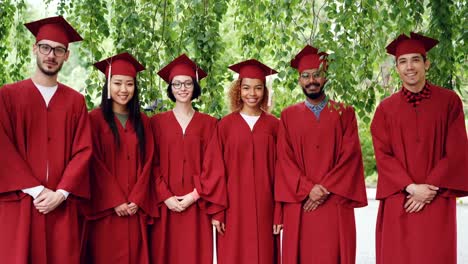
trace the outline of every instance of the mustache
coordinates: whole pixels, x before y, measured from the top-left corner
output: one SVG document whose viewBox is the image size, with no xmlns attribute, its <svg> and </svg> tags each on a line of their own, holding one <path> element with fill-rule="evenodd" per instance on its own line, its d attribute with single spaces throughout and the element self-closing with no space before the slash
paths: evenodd
<svg viewBox="0 0 468 264">
<path fill-rule="evenodd" d="M 313 86 L 320 87 L 320 83 L 316 82 L 311 82 L 313 83 L 309 83 L 309 84 L 304 87 L 306 88 L 311 88 Z"/>
<path fill-rule="evenodd" d="M 56 60 L 54 59 L 51 59 L 47 60 L 42 61 L 45 63 L 49 63 L 58 64 Z"/>
</svg>

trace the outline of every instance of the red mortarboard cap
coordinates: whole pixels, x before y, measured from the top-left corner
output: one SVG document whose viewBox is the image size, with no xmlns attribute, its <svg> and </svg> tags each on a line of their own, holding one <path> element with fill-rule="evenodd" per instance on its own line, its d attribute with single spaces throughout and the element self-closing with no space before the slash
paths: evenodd
<svg viewBox="0 0 468 264">
<path fill-rule="evenodd" d="M 431 38 L 418 34 L 411 32 L 409 37 L 404 34 L 401 34 L 386 47 L 387 53 L 393 55 L 397 58 L 402 55 L 412 53 L 418 53 L 422 55 L 422 56 L 426 56 L 426 52 L 427 52 L 431 49 L 438 44 L 438 40 Z"/>
<path fill-rule="evenodd" d="M 207 76 L 206 72 L 205 72 L 194 63 L 189 57 L 184 54 L 182 54 L 171 62 L 158 72 L 158 75 L 162 77 L 169 84 L 174 77 L 174 76 L 181 75 L 191 76 L 189 77 L 195 78 L 199 81 Z"/>
<path fill-rule="evenodd" d="M 135 78 L 138 72 L 142 71 L 146 68 L 136 60 L 133 56 L 126 52 L 108 58 L 98 62 L 93 65 L 97 68 L 108 77 L 109 73 L 109 66 L 111 66 L 111 75 L 121 75 L 130 76 Z"/>
<path fill-rule="evenodd" d="M 254 59 L 250 59 L 236 64 L 234 65 L 229 66 L 230 69 L 238 73 L 239 73 L 239 79 L 244 78 L 249 78 L 258 79 L 265 81 L 266 76 L 272 75 L 277 73 L 277 71 Z"/>
<path fill-rule="evenodd" d="M 299 73 L 307 69 L 319 69 L 321 66 L 325 68 L 326 66 L 326 57 L 328 54 L 324 52 L 318 52 L 318 49 L 309 45 L 306 45 L 295 57 L 291 62 L 291 67 L 298 69 Z"/>
<path fill-rule="evenodd" d="M 70 24 L 61 16 L 57 16 L 55 17 L 51 17 L 28 23 L 24 24 L 28 29 L 36 38 L 36 43 L 41 40 L 45 39 L 61 43 L 68 47 L 68 44 L 74 42 L 83 40 L 82 38 Z"/>
</svg>

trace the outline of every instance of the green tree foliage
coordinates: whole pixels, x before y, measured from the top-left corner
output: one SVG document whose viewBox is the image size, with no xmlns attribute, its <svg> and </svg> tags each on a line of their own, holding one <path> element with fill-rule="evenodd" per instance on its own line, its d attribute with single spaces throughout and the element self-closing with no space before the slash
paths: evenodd
<svg viewBox="0 0 468 264">
<path fill-rule="evenodd" d="M 26 68 L 31 60 L 29 51 L 33 41 L 29 38 L 27 29 L 23 25 L 23 20 L 25 16 L 26 8 L 26 4 L 24 0 L 0 0 L 0 11 L 0 82 L 1 84 L 23 79 L 28 72 Z"/>
<path fill-rule="evenodd" d="M 414 31 L 439 39 L 440 44 L 428 54 L 433 66 L 428 75 L 431 82 L 456 90 L 466 96 L 466 44 L 467 32 L 466 27 L 467 1 L 439 0 L 410 1 L 406 0 L 338 0 L 334 1 L 318 0 L 146 0 L 46 0 L 45 4 L 53 11 L 50 15 L 63 14 L 85 39 L 81 44 L 72 44 L 71 48 L 74 53 L 61 75 L 62 82 L 77 83 L 78 88 L 86 97 L 89 109 L 99 105 L 104 76 L 92 67 L 92 63 L 127 50 L 146 66 L 147 70 L 139 74 L 139 84 L 144 104 L 155 107 L 154 112 L 165 111 L 173 106 L 165 94 L 167 84 L 157 76 L 157 71 L 181 53 L 187 53 L 210 75 L 200 83 L 204 87 L 203 96 L 193 104 L 201 111 L 220 117 L 228 112 L 225 93 L 234 76 L 227 66 L 245 59 L 255 58 L 278 70 L 279 74 L 266 80 L 274 93 L 272 113 L 278 116 L 283 108 L 304 99 L 302 92 L 297 83 L 298 74 L 288 63 L 305 44 L 311 44 L 330 54 L 329 59 L 327 91 L 331 98 L 354 106 L 359 117 L 360 132 L 367 174 L 372 174 L 375 166 L 368 126 L 377 103 L 400 87 L 398 76 L 394 70 L 394 59 L 385 53 L 385 46 L 399 34 Z M 0 83 L 6 83 L 26 78 L 31 60 L 30 48 L 34 40 L 21 24 L 44 17 L 31 15 L 25 0 L 0 0 Z"/>
</svg>

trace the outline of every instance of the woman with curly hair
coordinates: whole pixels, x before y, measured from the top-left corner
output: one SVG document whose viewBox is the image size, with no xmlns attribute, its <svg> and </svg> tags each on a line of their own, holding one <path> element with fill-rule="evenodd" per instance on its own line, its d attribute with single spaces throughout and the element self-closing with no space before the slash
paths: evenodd
<svg viewBox="0 0 468 264">
<path fill-rule="evenodd" d="M 232 264 L 236 263 L 251 264 L 266 264 L 277 263 L 278 252 L 275 240 L 279 239 L 281 209 L 274 201 L 274 171 L 276 155 L 276 137 L 279 120 L 268 112 L 268 98 L 269 94 L 265 84 L 265 77 L 277 72 L 265 65 L 253 59 L 228 67 L 239 74 L 239 78 L 233 82 L 228 94 L 232 113 L 226 116 L 217 125 L 217 144 L 216 148 L 220 153 L 225 171 L 224 175 L 227 191 L 228 208 L 215 215 L 212 221 L 217 230 L 217 255 L 219 264 Z"/>
</svg>

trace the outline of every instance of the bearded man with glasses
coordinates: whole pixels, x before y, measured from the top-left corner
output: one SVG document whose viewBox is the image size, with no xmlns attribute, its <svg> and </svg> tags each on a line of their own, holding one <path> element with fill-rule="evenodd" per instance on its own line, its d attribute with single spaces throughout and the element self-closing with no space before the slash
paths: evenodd
<svg viewBox="0 0 468 264">
<path fill-rule="evenodd" d="M 356 238 L 354 208 L 367 205 L 362 158 L 355 113 L 352 107 L 329 99 L 324 91 L 327 80 L 325 75 L 327 54 L 311 46 L 307 45 L 291 62 L 291 66 L 299 71 L 299 83 L 306 97 L 306 100 L 286 108 L 281 114 L 277 143 L 277 158 L 275 184 L 275 200 L 283 204 L 283 239 L 282 264 L 318 263 L 325 264 L 355 264 Z"/>
<path fill-rule="evenodd" d="M 88 163 L 92 151 L 91 134 L 85 101 L 83 96 L 71 88 L 57 82 L 58 74 L 63 64 L 69 57 L 68 43 L 83 40 L 79 35 L 63 18 L 59 16 L 24 24 L 36 37 L 36 43 L 32 46 L 37 63 L 36 70 L 31 78 L 11 84 L 4 85 L 0 90 L 0 183 L 0 218 L 2 222 L 0 229 L 0 260 L 4 263 L 79 263 L 80 257 L 82 218 L 79 209 L 81 201 L 89 198 L 89 186 Z"/>
<path fill-rule="evenodd" d="M 37 64 L 38 68 L 42 73 L 46 75 L 51 76 L 57 75 L 64 63 L 68 58 L 69 53 L 66 47 L 61 44 L 57 42 L 55 47 L 52 47 L 54 41 L 45 40 L 41 40 L 42 43 L 37 43 L 34 48 L 34 51 L 37 56 Z"/>
</svg>

